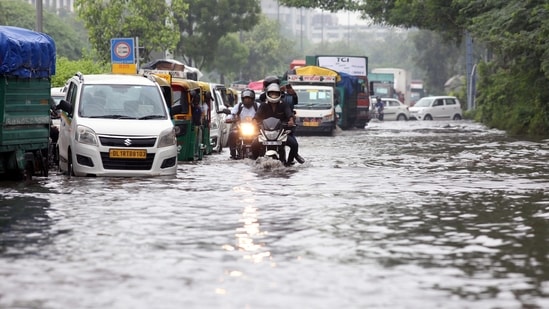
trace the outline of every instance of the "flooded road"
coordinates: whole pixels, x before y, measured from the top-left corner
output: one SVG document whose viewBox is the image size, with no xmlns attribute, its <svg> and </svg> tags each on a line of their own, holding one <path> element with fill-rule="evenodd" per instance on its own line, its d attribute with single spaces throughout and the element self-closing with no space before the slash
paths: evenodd
<svg viewBox="0 0 549 309">
<path fill-rule="evenodd" d="M 306 164 L 284 169 L 272 164 L 229 160 L 228 150 L 207 157 L 198 163 L 181 163 L 176 178 L 67 178 L 54 172 L 48 179 L 37 178 L 31 183 L 0 183 L 0 308 L 549 308 L 549 140 L 529 141 L 510 138 L 506 134 L 472 122 L 409 122 L 372 123 L 364 130 L 338 132 L 334 137 L 298 137 Z"/>
</svg>

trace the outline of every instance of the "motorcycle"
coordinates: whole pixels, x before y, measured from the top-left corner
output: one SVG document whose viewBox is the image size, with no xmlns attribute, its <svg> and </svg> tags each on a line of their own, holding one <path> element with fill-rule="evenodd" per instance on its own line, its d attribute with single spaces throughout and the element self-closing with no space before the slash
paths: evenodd
<svg viewBox="0 0 549 309">
<path fill-rule="evenodd" d="M 273 159 L 281 161 L 282 163 L 286 163 L 286 152 L 285 147 L 288 136 L 293 131 L 289 128 L 278 119 L 273 117 L 271 117 L 263 120 L 260 126 L 258 141 L 262 147 L 262 155 L 265 157 L 269 157 Z"/>
<path fill-rule="evenodd" d="M 241 120 L 236 123 L 236 128 L 238 131 L 238 139 L 236 145 L 236 154 L 238 159 L 253 158 L 252 147 L 252 143 L 258 134 L 257 132 L 256 125 L 252 122 L 250 117 L 246 117 L 246 119 Z"/>
</svg>

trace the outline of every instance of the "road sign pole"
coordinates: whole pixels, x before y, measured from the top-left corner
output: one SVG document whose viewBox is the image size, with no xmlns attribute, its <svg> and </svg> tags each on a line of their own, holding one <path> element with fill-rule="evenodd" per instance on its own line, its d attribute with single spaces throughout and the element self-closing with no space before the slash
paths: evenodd
<svg viewBox="0 0 549 309">
<path fill-rule="evenodd" d="M 140 66 L 140 61 L 139 46 L 139 38 L 137 37 L 135 37 L 135 46 L 136 64 L 137 70 L 139 70 Z"/>
</svg>

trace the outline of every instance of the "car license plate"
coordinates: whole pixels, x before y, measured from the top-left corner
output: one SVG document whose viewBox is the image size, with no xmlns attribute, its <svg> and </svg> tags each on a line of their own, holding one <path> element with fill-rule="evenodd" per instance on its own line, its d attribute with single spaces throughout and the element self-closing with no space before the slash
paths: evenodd
<svg viewBox="0 0 549 309">
<path fill-rule="evenodd" d="M 314 121 L 310 121 L 308 122 L 303 122 L 303 125 L 306 126 L 313 126 L 317 127 L 319 126 L 319 122 Z"/>
<path fill-rule="evenodd" d="M 109 152 L 109 156 L 110 158 L 123 159 L 146 159 L 147 155 L 147 151 L 144 149 L 110 149 Z"/>
<path fill-rule="evenodd" d="M 264 141 L 263 144 L 266 145 L 280 145 L 283 143 L 280 141 Z"/>
</svg>

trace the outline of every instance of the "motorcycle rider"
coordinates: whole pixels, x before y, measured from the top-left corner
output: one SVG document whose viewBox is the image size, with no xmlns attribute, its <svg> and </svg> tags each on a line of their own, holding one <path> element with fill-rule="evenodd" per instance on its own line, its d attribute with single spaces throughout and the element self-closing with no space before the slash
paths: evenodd
<svg viewBox="0 0 549 309">
<path fill-rule="evenodd" d="M 288 126 L 291 127 L 295 126 L 295 117 L 290 105 L 283 101 L 282 100 L 282 93 L 278 83 L 272 83 L 265 88 L 266 98 L 266 103 L 262 103 L 259 107 L 254 118 L 259 124 L 265 119 L 271 117 L 275 117 L 283 122 L 287 122 Z M 286 144 L 290 149 L 287 160 L 284 164 L 288 165 L 292 165 L 295 158 L 302 165 L 305 161 L 298 153 L 298 143 L 294 135 L 290 134 L 287 139 Z M 252 145 L 252 150 L 255 157 L 259 157 L 261 150 L 261 146 L 257 138 Z"/>
<path fill-rule="evenodd" d="M 294 90 L 289 83 L 286 82 L 282 85 L 279 78 L 275 76 L 267 76 L 263 81 L 263 91 L 259 97 L 259 101 L 263 103 L 266 102 L 266 89 L 271 83 L 275 83 L 279 85 L 281 89 L 282 95 L 281 100 L 289 104 L 293 112 L 295 105 L 299 104 L 298 103 L 298 98 L 297 94 Z"/>
<path fill-rule="evenodd" d="M 252 118 L 255 116 L 256 112 L 259 107 L 259 103 L 255 101 L 255 93 L 252 89 L 248 89 L 243 90 L 241 94 L 241 102 L 232 107 L 231 114 L 227 116 L 226 122 L 232 123 L 248 117 Z M 230 159 L 237 159 L 236 148 L 236 144 L 239 136 L 239 130 L 234 126 L 229 135 L 228 140 L 228 144 L 230 151 Z"/>
<path fill-rule="evenodd" d="M 377 110 L 378 115 L 378 119 L 381 121 L 383 121 L 384 115 L 383 111 L 384 109 L 384 105 L 380 97 L 381 96 L 377 96 L 376 98 L 376 102 L 375 107 Z"/>
</svg>

